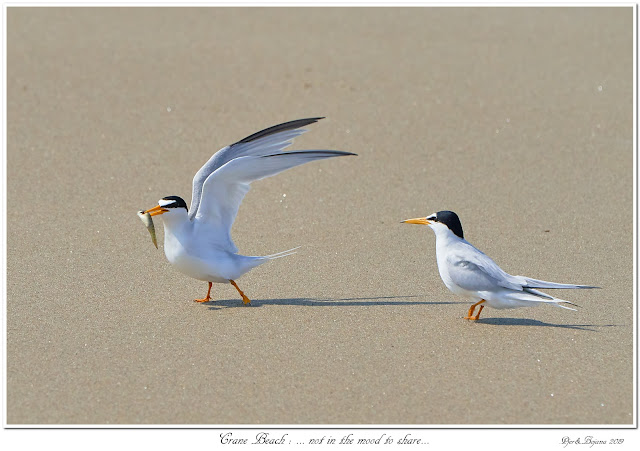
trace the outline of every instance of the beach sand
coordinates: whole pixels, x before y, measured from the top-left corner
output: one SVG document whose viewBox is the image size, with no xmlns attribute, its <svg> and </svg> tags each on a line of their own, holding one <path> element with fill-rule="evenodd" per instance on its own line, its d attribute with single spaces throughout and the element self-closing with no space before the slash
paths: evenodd
<svg viewBox="0 0 640 451">
<path fill-rule="evenodd" d="M 277 424 L 630 425 L 633 421 L 633 8 L 112 8 L 9 8 L 7 16 L 7 418 L 8 424 Z M 214 284 L 212 303 L 193 303 L 206 293 L 206 284 L 177 273 L 154 246 L 135 213 L 171 194 L 190 200 L 192 176 L 215 150 L 271 125 L 312 116 L 327 116 L 295 141 L 291 149 L 338 149 L 359 155 L 312 163 L 253 184 L 239 211 L 232 233 L 241 253 L 260 256 L 302 245 L 298 254 L 263 265 L 237 281 L 253 303 L 245 308 L 233 286 Z M 448 292 L 438 275 L 433 231 L 399 221 L 446 209 L 458 212 L 468 239 L 510 273 L 560 282 L 598 285 L 602 289 L 553 292 L 581 306 L 574 312 L 549 306 L 511 310 L 485 309 L 479 322 L 462 320 L 471 303 Z M 162 242 L 162 221 L 155 221 Z"/>
</svg>

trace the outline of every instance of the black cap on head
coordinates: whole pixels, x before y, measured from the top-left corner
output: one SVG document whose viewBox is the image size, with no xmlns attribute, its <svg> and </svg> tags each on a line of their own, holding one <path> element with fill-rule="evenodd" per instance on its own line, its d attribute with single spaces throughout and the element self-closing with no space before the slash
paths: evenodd
<svg viewBox="0 0 640 451">
<path fill-rule="evenodd" d="M 451 211 L 440 211 L 436 213 L 436 221 L 445 224 L 454 234 L 463 239 L 464 238 L 462 226 L 457 214 Z"/>
<path fill-rule="evenodd" d="M 161 207 L 165 208 L 185 208 L 188 212 L 188 210 L 187 206 L 185 202 L 181 197 L 177 196 L 167 196 L 162 198 L 162 200 L 168 202 Z"/>
</svg>

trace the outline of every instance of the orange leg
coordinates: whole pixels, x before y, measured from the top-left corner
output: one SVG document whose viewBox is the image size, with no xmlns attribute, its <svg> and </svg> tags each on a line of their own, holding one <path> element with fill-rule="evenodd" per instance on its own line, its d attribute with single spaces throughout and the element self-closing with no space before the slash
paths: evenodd
<svg viewBox="0 0 640 451">
<path fill-rule="evenodd" d="M 474 321 L 479 319 L 481 311 L 483 310 L 484 306 L 484 305 L 480 305 L 481 304 L 482 304 L 487 301 L 483 300 L 482 300 L 472 305 L 469 310 L 467 316 L 463 319 L 472 320 Z M 474 316 L 472 316 L 476 306 L 478 306 L 479 304 L 480 308 L 479 307 L 478 313 Z"/>
<path fill-rule="evenodd" d="M 251 301 L 243 292 L 238 286 L 234 280 L 229 280 L 231 284 L 235 287 L 241 296 L 245 305 L 251 303 Z"/>
<path fill-rule="evenodd" d="M 193 301 L 195 302 L 202 303 L 211 300 L 210 294 L 212 286 L 212 282 L 208 282 L 209 285 L 208 292 L 205 298 L 203 299 L 197 299 Z"/>
</svg>

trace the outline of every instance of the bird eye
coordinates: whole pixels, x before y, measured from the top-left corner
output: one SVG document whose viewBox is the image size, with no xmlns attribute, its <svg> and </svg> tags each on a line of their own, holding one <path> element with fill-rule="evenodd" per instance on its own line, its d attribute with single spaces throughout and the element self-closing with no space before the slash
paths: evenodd
<svg viewBox="0 0 640 451">
<path fill-rule="evenodd" d="M 437 220 L 436 216 L 431 216 L 427 218 L 427 220 L 437 222 Z"/>
</svg>

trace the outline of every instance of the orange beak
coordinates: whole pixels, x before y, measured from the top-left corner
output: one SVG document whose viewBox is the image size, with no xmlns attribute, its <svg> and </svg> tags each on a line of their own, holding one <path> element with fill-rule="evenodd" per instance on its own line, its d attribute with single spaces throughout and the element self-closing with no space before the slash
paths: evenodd
<svg viewBox="0 0 640 451">
<path fill-rule="evenodd" d="M 430 223 L 426 218 L 420 218 L 408 219 L 400 222 L 405 223 L 416 224 L 429 225 Z"/>
<path fill-rule="evenodd" d="M 149 213 L 150 215 L 151 216 L 160 215 L 164 213 L 168 212 L 168 210 L 158 205 L 159 206 L 154 207 L 143 212 L 144 213 Z"/>
</svg>

